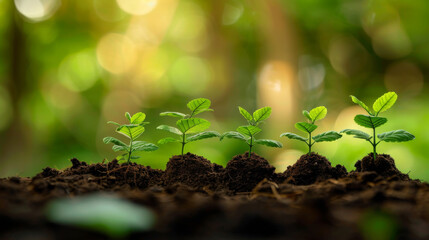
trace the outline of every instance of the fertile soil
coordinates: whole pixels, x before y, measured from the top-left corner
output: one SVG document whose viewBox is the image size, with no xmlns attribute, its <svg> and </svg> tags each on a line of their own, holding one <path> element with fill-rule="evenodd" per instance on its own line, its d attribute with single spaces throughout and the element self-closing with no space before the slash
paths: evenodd
<svg viewBox="0 0 429 240">
<path fill-rule="evenodd" d="M 49 221 L 44 214 L 45 205 L 52 200 L 60 198 L 73 198 L 91 193 L 105 192 L 114 193 L 135 203 L 151 208 L 157 214 L 157 223 L 151 231 L 133 233 L 128 239 L 326 239 L 429 239 L 429 185 L 413 179 L 398 171 L 389 155 L 379 155 L 375 161 L 370 154 L 356 163 L 356 170 L 348 173 L 343 166 L 332 167 L 326 158 L 316 154 L 304 155 L 283 173 L 277 173 L 267 160 L 255 154 L 245 154 L 236 156 L 224 167 L 212 163 L 202 157 L 189 153 L 182 156 L 173 156 L 168 163 L 165 172 L 136 164 L 120 164 L 116 161 L 89 165 L 76 159 L 71 160 L 72 166 L 63 171 L 47 168 L 33 178 L 9 177 L 0 181 L 0 239 L 107 239 L 104 235 L 70 226 L 60 225 Z"/>
</svg>

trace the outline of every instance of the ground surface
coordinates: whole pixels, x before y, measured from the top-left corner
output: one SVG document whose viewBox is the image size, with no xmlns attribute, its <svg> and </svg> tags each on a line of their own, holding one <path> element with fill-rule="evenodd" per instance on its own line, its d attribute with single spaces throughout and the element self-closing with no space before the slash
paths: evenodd
<svg viewBox="0 0 429 240">
<path fill-rule="evenodd" d="M 253 153 L 250 158 L 245 154 L 234 157 L 224 168 L 198 156 L 188 153 L 183 157 L 175 156 L 170 159 L 165 171 L 157 170 L 135 164 L 120 164 L 116 161 L 90 165 L 72 158 L 72 167 L 63 171 L 47 168 L 33 178 L 12 177 L 0 180 L 0 239 L 106 239 L 105 235 L 51 222 L 45 217 L 44 208 L 50 200 L 61 198 L 72 198 L 96 192 L 112 192 L 135 203 L 151 208 L 158 215 L 156 224 L 151 231 L 133 233 L 129 238 L 142 239 L 327 239 L 429 239 L 429 185 L 409 178 L 397 170 L 392 159 L 387 155 L 380 155 L 375 162 L 370 154 L 356 163 L 356 171 L 348 173 L 342 165 L 332 167 L 327 159 L 316 154 L 302 156 L 295 165 L 291 166 L 283 173 L 275 173 L 275 169 L 264 159 Z"/>
</svg>

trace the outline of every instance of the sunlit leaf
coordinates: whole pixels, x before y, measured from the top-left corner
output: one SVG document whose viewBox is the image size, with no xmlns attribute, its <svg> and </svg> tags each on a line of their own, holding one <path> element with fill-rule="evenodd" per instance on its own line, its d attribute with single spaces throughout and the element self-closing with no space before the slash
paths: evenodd
<svg viewBox="0 0 429 240">
<path fill-rule="evenodd" d="M 177 128 L 165 125 L 161 125 L 159 126 L 155 129 L 167 131 L 178 135 L 182 135 L 182 132 L 178 129 Z"/>
<path fill-rule="evenodd" d="M 237 131 L 245 136 L 251 137 L 255 135 L 260 132 L 261 132 L 261 129 L 255 126 L 247 125 L 249 126 L 241 126 L 237 128 Z"/>
<path fill-rule="evenodd" d="M 244 108 L 238 107 L 239 109 L 239 111 L 244 118 L 248 121 L 252 121 L 253 119 L 252 115 L 246 110 Z"/>
<path fill-rule="evenodd" d="M 212 131 L 205 131 L 207 132 L 202 132 L 194 135 L 187 138 L 187 142 L 190 142 L 204 139 L 216 137 L 220 137 L 220 134 L 218 132 Z"/>
<path fill-rule="evenodd" d="M 191 100 L 187 105 L 187 106 L 192 112 L 190 116 L 192 116 L 191 117 L 203 112 L 208 111 L 214 111 L 211 109 L 209 109 L 211 104 L 211 101 L 208 99 L 203 98 L 199 98 L 197 99 Z"/>
<path fill-rule="evenodd" d="M 300 140 L 301 141 L 305 142 L 309 139 L 307 138 L 305 138 L 296 134 L 288 132 L 284 133 L 283 133 L 279 136 L 282 137 L 286 137 L 290 139 Z"/>
<path fill-rule="evenodd" d="M 255 140 L 254 143 L 267 146 L 272 147 L 281 148 L 283 147 L 282 143 L 279 142 L 274 140 L 266 139 L 257 139 L 259 140 Z"/>
<path fill-rule="evenodd" d="M 176 124 L 181 132 L 184 133 L 196 133 L 201 132 L 209 128 L 210 126 L 210 122 L 204 119 L 198 118 L 190 118 L 188 119 L 184 119 L 178 120 Z"/>
<path fill-rule="evenodd" d="M 328 141 L 329 142 L 334 141 L 342 137 L 342 135 L 335 131 L 327 131 L 329 132 L 322 133 L 313 137 L 313 140 L 316 142 L 324 142 Z"/>
<path fill-rule="evenodd" d="M 126 147 L 127 145 L 118 139 L 117 139 L 113 137 L 105 137 L 103 140 L 104 143 L 107 144 L 112 143 L 119 146 L 123 146 Z"/>
<path fill-rule="evenodd" d="M 129 151 L 128 146 L 125 146 L 116 145 L 112 146 L 113 151 L 117 152 L 120 151 Z"/>
<path fill-rule="evenodd" d="M 376 113 L 377 114 L 378 114 L 387 110 L 393 106 L 396 101 L 398 96 L 397 95 L 395 92 L 390 92 L 386 93 L 375 101 L 373 105 L 373 108 Z"/>
<path fill-rule="evenodd" d="M 131 116 L 129 112 L 127 112 L 126 111 L 125 116 L 128 120 L 131 124 Z"/>
<path fill-rule="evenodd" d="M 134 140 L 138 138 L 143 133 L 145 129 L 143 126 L 134 124 L 126 124 L 128 125 L 123 125 L 117 128 L 116 131 L 121 134 Z"/>
<path fill-rule="evenodd" d="M 142 124 L 144 121 L 146 117 L 145 113 L 139 112 L 135 114 L 131 117 L 131 124 Z"/>
<path fill-rule="evenodd" d="M 263 107 L 263 108 L 256 110 L 253 114 L 253 120 L 257 123 L 258 123 L 267 119 L 268 119 L 271 114 L 272 109 L 270 108 L 272 107 Z"/>
<path fill-rule="evenodd" d="M 245 141 L 249 138 L 247 137 L 242 134 L 238 132 L 232 131 L 231 131 L 223 133 L 220 137 L 220 140 L 223 140 L 225 138 L 237 139 Z"/>
<path fill-rule="evenodd" d="M 180 140 L 170 137 L 166 137 L 167 138 L 160 139 L 158 142 L 158 144 L 161 144 L 159 145 L 173 142 L 180 142 Z"/>
<path fill-rule="evenodd" d="M 160 116 L 166 116 L 175 117 L 184 118 L 188 115 L 178 112 L 164 112 L 160 113 Z"/>
<path fill-rule="evenodd" d="M 326 107 L 322 106 L 320 106 L 313 109 L 309 112 L 310 117 L 313 123 L 314 121 L 320 120 L 326 117 L 327 113 L 327 111 Z"/>
<path fill-rule="evenodd" d="M 359 105 L 365 110 L 369 113 L 367 114 L 373 115 L 373 113 L 372 113 L 367 105 L 354 96 L 352 95 L 350 95 L 351 98 L 353 102 Z"/>
<path fill-rule="evenodd" d="M 396 130 L 394 131 L 387 132 L 380 134 L 378 134 L 378 138 L 383 141 L 388 142 L 402 142 L 409 141 L 415 139 L 415 136 L 412 134 L 404 130 Z"/>
<path fill-rule="evenodd" d="M 106 123 L 111 124 L 113 124 L 117 126 L 121 126 L 122 125 L 113 121 L 109 121 Z"/>
<path fill-rule="evenodd" d="M 295 124 L 295 127 L 299 130 L 307 133 L 311 133 L 312 132 L 316 129 L 317 129 L 317 126 L 313 124 L 304 122 L 299 122 Z"/>
<path fill-rule="evenodd" d="M 308 120 L 312 121 L 312 119 L 308 111 L 304 110 L 302 113 Z"/>
<path fill-rule="evenodd" d="M 154 151 L 158 149 L 158 145 L 157 147 L 155 144 L 142 141 L 135 141 L 134 143 L 133 141 L 132 151 Z"/>
<path fill-rule="evenodd" d="M 382 117 L 378 117 L 365 115 L 356 115 L 354 119 L 355 122 L 359 125 L 363 127 L 370 128 L 376 128 L 380 126 L 381 126 L 387 122 L 387 119 Z"/>
<path fill-rule="evenodd" d="M 369 140 L 372 138 L 370 135 L 362 131 L 353 129 L 345 129 L 341 131 L 340 132 L 340 133 L 344 133 L 348 135 L 353 135 L 354 137 L 355 138 Z"/>
</svg>

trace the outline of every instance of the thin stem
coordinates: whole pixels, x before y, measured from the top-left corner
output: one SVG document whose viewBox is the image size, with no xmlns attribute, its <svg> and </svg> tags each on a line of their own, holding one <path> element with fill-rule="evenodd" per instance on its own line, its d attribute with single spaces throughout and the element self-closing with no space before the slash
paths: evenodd
<svg viewBox="0 0 429 240">
<path fill-rule="evenodd" d="M 373 159 L 375 163 L 377 153 L 376 152 L 376 145 L 377 147 L 376 138 L 376 130 L 377 129 L 373 128 L 373 143 L 372 141 L 373 149 Z"/>
<path fill-rule="evenodd" d="M 248 155 L 249 159 L 251 157 L 251 153 L 253 144 L 253 136 L 251 136 L 250 141 L 249 147 L 250 147 Z"/>
<path fill-rule="evenodd" d="M 312 154 L 311 153 L 312 142 L 311 141 L 312 137 L 311 139 L 311 133 L 309 133 L 309 142 L 308 147 L 309 145 L 309 150 L 308 155 Z"/>
<path fill-rule="evenodd" d="M 130 134 L 130 146 L 128 159 L 127 163 L 129 164 L 131 159 L 132 149 L 133 143 L 133 139 L 131 131 L 129 127 L 127 127 Z"/>
<path fill-rule="evenodd" d="M 183 133 L 182 138 L 182 147 L 181 152 L 183 158 L 184 152 L 184 147 L 186 143 L 186 135 L 187 134 Z"/>
</svg>

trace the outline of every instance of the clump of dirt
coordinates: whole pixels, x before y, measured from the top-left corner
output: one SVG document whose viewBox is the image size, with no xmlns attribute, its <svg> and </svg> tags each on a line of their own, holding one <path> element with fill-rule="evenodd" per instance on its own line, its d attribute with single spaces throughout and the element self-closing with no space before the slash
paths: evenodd
<svg viewBox="0 0 429 240">
<path fill-rule="evenodd" d="M 244 153 L 244 154 L 235 156 L 231 161 L 229 161 L 225 169 L 224 176 L 224 182 L 227 188 L 233 192 L 249 192 L 261 181 L 266 178 L 268 180 L 273 180 L 275 168 L 269 164 L 267 160 L 254 153 L 251 154 L 249 159 L 248 152 Z"/>
<path fill-rule="evenodd" d="M 176 183 L 181 183 L 199 189 L 203 189 L 205 186 L 209 189 L 216 189 L 220 183 L 218 182 L 219 176 L 223 171 L 223 167 L 219 165 L 212 163 L 206 159 L 202 157 L 188 152 L 188 153 L 182 156 L 173 156 L 167 164 L 164 175 L 164 183 L 167 185 L 172 185 Z"/>
<path fill-rule="evenodd" d="M 315 183 L 319 181 L 326 180 L 332 178 L 336 179 L 347 176 L 347 171 L 343 165 L 337 165 L 336 167 L 332 167 L 331 164 L 325 157 L 315 153 L 307 154 L 301 156 L 299 160 L 293 165 L 288 167 L 284 174 L 287 176 L 286 183 L 297 185 L 309 185 Z"/>
<path fill-rule="evenodd" d="M 362 159 L 356 162 L 355 166 L 357 172 L 366 172 L 373 171 L 386 178 L 393 177 L 398 177 L 402 180 L 410 180 L 409 176 L 400 172 L 396 167 L 394 159 L 390 155 L 386 154 L 378 154 L 375 162 L 374 160 L 373 153 L 370 153 Z"/>
</svg>

